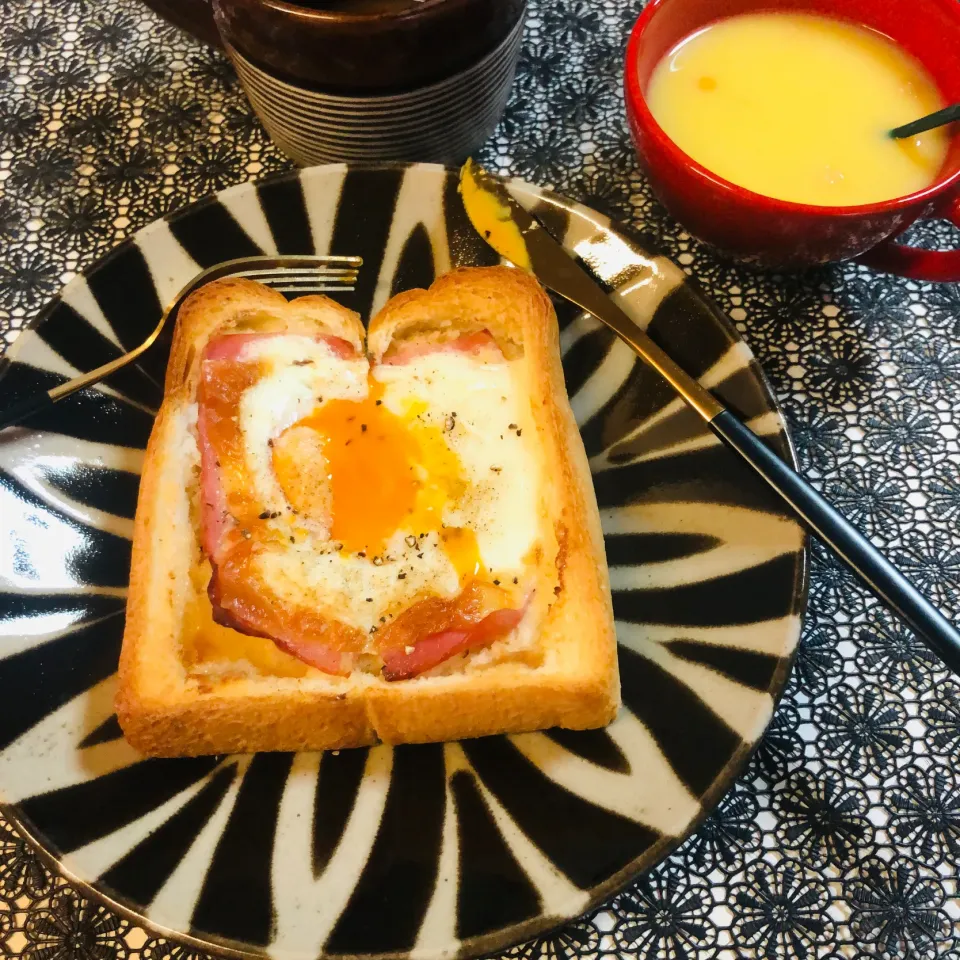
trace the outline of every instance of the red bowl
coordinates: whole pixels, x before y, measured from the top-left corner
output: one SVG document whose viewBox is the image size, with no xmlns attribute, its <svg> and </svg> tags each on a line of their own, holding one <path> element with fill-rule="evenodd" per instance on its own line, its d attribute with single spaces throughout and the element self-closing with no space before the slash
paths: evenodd
<svg viewBox="0 0 960 960">
<path fill-rule="evenodd" d="M 645 100 L 645 89 L 656 64 L 684 37 L 718 19 L 743 13 L 781 11 L 819 14 L 865 25 L 887 35 L 926 66 L 947 102 L 960 102 L 960 4 L 954 0 L 652 0 L 633 27 L 626 54 L 625 91 L 628 120 L 634 143 L 656 193 L 667 209 L 692 233 L 736 259 L 768 267 L 795 268 L 858 257 L 876 267 L 919 279 L 960 281 L 960 251 L 927 251 L 895 244 L 889 240 L 922 217 L 945 217 L 960 227 L 960 137 L 955 136 L 938 179 L 931 186 L 907 196 L 873 204 L 844 207 L 813 206 L 770 198 L 735 185 L 711 172 L 678 148 L 654 119 Z"/>
</svg>

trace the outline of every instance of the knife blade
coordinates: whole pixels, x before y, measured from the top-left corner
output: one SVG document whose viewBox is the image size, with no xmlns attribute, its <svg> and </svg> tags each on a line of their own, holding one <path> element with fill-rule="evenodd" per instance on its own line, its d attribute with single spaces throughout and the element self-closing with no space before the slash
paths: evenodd
<svg viewBox="0 0 960 960">
<path fill-rule="evenodd" d="M 960 635 L 950 622 L 863 534 L 706 389 L 677 365 L 632 319 L 625 314 L 590 275 L 509 192 L 503 182 L 468 159 L 461 171 L 460 191 L 467 215 L 476 230 L 499 254 L 519 268 L 529 271 L 543 284 L 606 324 L 652 367 L 660 373 L 701 417 L 723 443 L 739 454 L 753 470 L 777 492 L 803 522 L 847 564 L 863 584 L 894 610 L 953 671 L 960 674 Z"/>
<path fill-rule="evenodd" d="M 541 224 L 510 194 L 502 180 L 493 176 L 469 159 L 461 170 L 460 190 L 467 216 L 478 233 L 502 256 L 518 267 L 532 273 L 545 286 L 579 306 L 613 329 L 627 344 L 664 377 L 705 420 L 709 421 L 724 410 L 723 406 L 682 369 L 625 313 L 613 301 L 590 274 L 574 260 Z"/>
</svg>

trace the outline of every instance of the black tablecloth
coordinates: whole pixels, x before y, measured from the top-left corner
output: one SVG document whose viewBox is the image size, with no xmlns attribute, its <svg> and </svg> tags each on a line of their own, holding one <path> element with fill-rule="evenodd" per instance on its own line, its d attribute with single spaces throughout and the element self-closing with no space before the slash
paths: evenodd
<svg viewBox="0 0 960 960">
<path fill-rule="evenodd" d="M 807 626 L 787 694 L 748 770 L 707 822 L 665 863 L 593 916 L 510 953 L 527 957 L 626 955 L 652 960 L 749 957 L 960 957 L 960 685 L 825 552 L 814 546 Z M 960 615 L 960 395 L 960 284 L 920 285 L 844 264 L 789 278 L 762 274 L 723 262 L 686 234 L 658 205 L 639 170 L 625 129 L 621 91 L 622 50 L 639 6 L 622 0 L 541 0 L 533 2 L 514 94 L 495 136 L 478 155 L 484 164 L 557 189 L 632 224 L 692 273 L 748 339 L 784 403 L 803 469 L 953 617 Z M 142 225 L 213 190 L 287 168 L 290 164 L 267 140 L 224 57 L 178 32 L 132 0 L 4 0 L 0 5 L 0 332 L 6 343 L 70 277 Z M 194 958 L 195 953 L 153 937 L 50 874 L 12 827 L 0 819 L 0 953 L 50 959 Z M 960 242 L 951 226 L 932 222 L 914 230 L 913 241 L 933 246 Z"/>
</svg>

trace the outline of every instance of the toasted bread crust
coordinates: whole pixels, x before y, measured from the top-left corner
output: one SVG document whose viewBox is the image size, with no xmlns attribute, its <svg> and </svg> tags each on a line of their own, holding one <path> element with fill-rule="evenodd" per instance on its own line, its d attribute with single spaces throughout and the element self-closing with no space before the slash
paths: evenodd
<svg viewBox="0 0 960 960">
<path fill-rule="evenodd" d="M 437 279 L 428 290 L 412 289 L 395 295 L 370 322 L 368 334 L 368 351 L 374 362 L 380 362 L 393 342 L 433 336 L 448 338 L 485 329 L 492 334 L 505 356 L 511 359 L 523 351 L 526 339 L 534 328 L 543 328 L 544 309 L 553 317 L 552 306 L 537 282 L 521 271 L 504 267 L 455 269 Z M 525 308 L 533 311 L 527 320 L 518 322 L 518 317 Z"/>
<path fill-rule="evenodd" d="M 506 355 L 523 360 L 548 480 L 545 494 L 561 545 L 561 588 L 541 627 L 543 642 L 558 651 L 556 668 L 531 668 L 509 661 L 468 673 L 390 682 L 365 674 L 341 678 L 312 673 L 305 678 L 253 677 L 205 685 L 187 677 L 178 656 L 183 566 L 198 550 L 196 532 L 189 523 L 186 487 L 192 467 L 175 454 L 183 435 L 183 408 L 194 400 L 199 353 L 215 328 L 258 310 L 275 315 L 282 328 L 330 333 L 363 347 L 363 332 L 358 316 L 323 298 L 304 298 L 287 304 L 280 295 L 248 281 L 219 281 L 202 289 L 183 307 L 175 334 L 165 400 L 148 445 L 136 521 L 126 629 L 121 658 L 117 713 L 126 738 L 145 754 L 159 756 L 274 750 L 331 749 L 372 744 L 438 741 L 559 726 L 576 730 L 601 726 L 613 720 L 620 702 L 613 620 L 601 530 L 587 462 L 565 390 L 559 350 L 559 333 L 552 305 L 536 281 L 515 269 L 493 267 L 458 269 L 438 279 L 429 290 L 412 290 L 394 297 L 371 321 L 367 341 L 373 360 L 381 359 L 393 343 L 442 331 L 443 338 L 480 329 L 489 329 Z"/>
</svg>

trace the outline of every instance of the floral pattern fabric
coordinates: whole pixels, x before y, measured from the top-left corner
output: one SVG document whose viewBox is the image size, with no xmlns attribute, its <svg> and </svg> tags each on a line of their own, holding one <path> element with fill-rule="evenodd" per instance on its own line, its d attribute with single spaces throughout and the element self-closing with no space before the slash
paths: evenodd
<svg viewBox="0 0 960 960">
<path fill-rule="evenodd" d="M 507 952 L 523 960 L 626 957 L 650 960 L 960 958 L 960 683 L 830 555 L 813 545 L 809 612 L 793 675 L 771 725 L 740 781 L 692 836 L 666 861 L 590 917 Z M 641 5 L 633 0 L 533 0 L 513 96 L 496 133 L 477 156 L 486 165 L 557 189 L 630 224 L 697 279 L 750 343 L 784 404 L 802 469 L 953 618 L 960 615 L 960 284 L 916 284 L 846 263 L 787 278 L 724 262 L 684 232 L 657 203 L 636 162 L 624 122 L 621 82 L 624 43 Z M 0 0 L 0 344 L 7 345 L 62 284 L 141 226 L 212 191 L 290 168 L 250 111 L 227 59 L 177 31 L 133 0 Z M 79 893 L 52 872 L 14 828 L 0 819 L 0 954 L 48 960 L 204 960 L 202 951 L 158 937 Z M 930 248 L 960 243 L 956 229 L 930 221 L 911 230 L 910 242 Z"/>
</svg>

